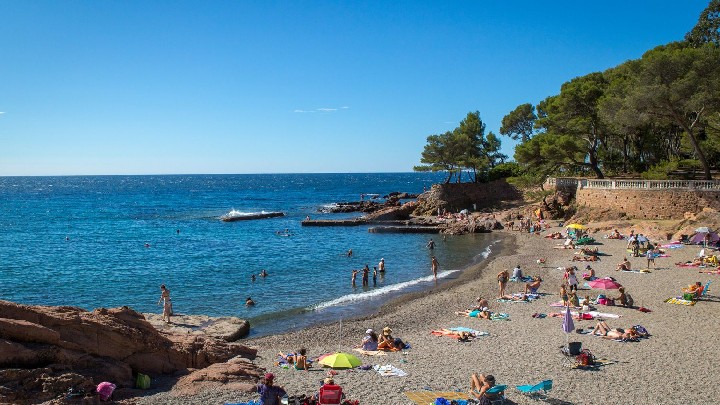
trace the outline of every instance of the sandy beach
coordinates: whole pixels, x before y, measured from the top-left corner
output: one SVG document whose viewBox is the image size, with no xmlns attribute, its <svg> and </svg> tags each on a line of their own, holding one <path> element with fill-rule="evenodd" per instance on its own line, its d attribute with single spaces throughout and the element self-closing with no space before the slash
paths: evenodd
<svg viewBox="0 0 720 405">
<path fill-rule="evenodd" d="M 720 300 L 715 298 L 716 284 L 711 285 L 708 298 L 692 306 L 664 303 L 665 298 L 680 295 L 680 288 L 696 282 L 720 281 L 720 276 L 698 273 L 703 269 L 678 267 L 674 263 L 690 259 L 701 250 L 697 245 L 668 250 L 669 257 L 656 259 L 656 268 L 649 274 L 617 272 L 616 266 L 627 254 L 625 241 L 605 239 L 601 233 L 591 235 L 600 243 L 601 261 L 591 263 L 599 277 L 612 276 L 625 287 L 637 304 L 652 309 L 649 313 L 622 307 L 597 306 L 597 311 L 619 315 L 617 319 L 605 318 L 610 326 L 625 328 L 638 324 L 645 326 L 652 336 L 639 342 L 620 342 L 574 333 L 566 336 L 561 327 L 562 317 L 533 318 L 532 314 L 562 312 L 550 304 L 558 301 L 563 272 L 556 268 L 574 265 L 583 270 L 587 262 L 571 262 L 574 251 L 553 249 L 560 242 L 534 235 L 503 231 L 495 233 L 502 242 L 493 246 L 494 251 L 488 260 L 466 271 L 460 279 L 441 288 L 401 299 L 386 306 L 375 317 L 343 321 L 341 332 L 339 323 L 315 327 L 280 335 L 247 340 L 243 343 L 259 348 L 257 363 L 276 375 L 276 383 L 293 395 L 315 393 L 328 369 L 314 368 L 307 372 L 276 367 L 277 353 L 307 348 L 310 357 L 340 350 L 352 353 L 369 327 L 377 331 L 390 325 L 394 335 L 411 344 L 412 349 L 379 356 L 359 356 L 365 365 L 390 364 L 408 373 L 403 377 L 385 377 L 372 370 L 340 370 L 335 378 L 349 399 L 356 399 L 365 404 L 411 404 L 403 392 L 424 390 L 468 392 L 471 372 L 494 374 L 498 384 L 508 384 L 507 403 L 527 404 L 535 402 L 514 390 L 516 385 L 537 383 L 552 378 L 554 386 L 549 395 L 549 402 L 559 404 L 626 403 L 707 403 L 709 399 L 720 398 L 720 388 L 711 376 L 720 374 L 720 347 L 713 344 L 720 329 L 716 314 Z M 529 303 L 503 303 L 494 301 L 498 293 L 496 274 L 503 269 L 511 271 L 519 263 L 526 275 L 540 275 L 544 281 L 540 291 L 546 296 Z M 164 393 L 137 399 L 143 404 L 178 403 L 195 404 L 238 402 L 256 399 L 257 395 L 219 390 L 190 397 L 175 397 Z M 570 369 L 571 361 L 559 352 L 567 339 L 580 342 L 596 356 L 613 362 L 594 371 Z M 488 297 L 492 311 L 510 314 L 510 321 L 493 321 L 457 316 L 453 313 L 472 306 L 477 296 Z M 430 335 L 431 330 L 463 326 L 490 333 L 466 344 L 447 337 Z M 634 269 L 645 268 L 646 258 L 629 258 Z M 595 326 L 596 320 L 575 321 L 575 328 Z M 510 282 L 507 292 L 520 292 L 525 284 Z M 594 298 L 601 290 L 580 290 L 579 295 Z M 543 265 L 535 262 L 542 256 L 548 259 Z M 616 289 L 608 295 L 618 295 Z"/>
</svg>

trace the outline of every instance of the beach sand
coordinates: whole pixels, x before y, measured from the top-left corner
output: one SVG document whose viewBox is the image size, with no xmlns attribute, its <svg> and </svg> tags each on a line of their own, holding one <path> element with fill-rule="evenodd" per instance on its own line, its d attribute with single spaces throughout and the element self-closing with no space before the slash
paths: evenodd
<svg viewBox="0 0 720 405">
<path fill-rule="evenodd" d="M 306 372 L 276 367 L 277 353 L 307 348 L 310 357 L 339 350 L 356 354 L 351 349 L 359 344 L 367 328 L 379 331 L 390 325 L 394 335 L 411 344 L 412 349 L 383 356 L 358 356 L 366 364 L 391 364 L 409 374 L 403 377 L 385 377 L 372 370 L 339 371 L 334 381 L 342 386 L 349 399 L 357 399 L 364 404 L 412 404 L 403 392 L 424 390 L 468 392 L 471 372 L 494 374 L 498 384 L 508 384 L 507 403 L 529 404 L 535 402 L 519 393 L 514 387 L 552 378 L 554 386 L 548 397 L 557 404 L 628 403 L 708 403 L 720 399 L 720 385 L 716 384 L 720 369 L 720 346 L 715 344 L 720 328 L 716 316 L 720 302 L 713 294 L 720 286 L 720 276 L 697 273 L 702 269 L 677 267 L 673 263 L 688 260 L 699 252 L 699 248 L 687 246 L 667 251 L 672 257 L 655 259 L 657 268 L 648 274 L 616 272 L 614 267 L 627 255 L 625 241 L 603 239 L 601 234 L 592 235 L 601 243 L 602 261 L 591 263 L 599 277 L 612 276 L 625 286 L 637 304 L 652 309 L 650 313 L 619 307 L 597 306 L 598 311 L 620 315 L 619 319 L 607 319 L 609 326 L 625 328 L 637 324 L 644 325 L 653 336 L 638 342 L 623 343 L 575 333 L 566 336 L 561 327 L 562 318 L 533 318 L 531 314 L 561 312 L 548 304 L 558 301 L 563 272 L 556 268 L 576 265 L 582 271 L 587 263 L 570 261 L 574 251 L 552 249 L 558 241 L 533 235 L 502 231 L 496 233 L 501 242 L 488 260 L 466 271 L 461 279 L 444 287 L 403 298 L 384 307 L 376 317 L 343 321 L 341 332 L 339 323 L 314 327 L 281 335 L 249 339 L 245 343 L 259 348 L 257 363 L 276 375 L 276 382 L 292 395 L 311 394 L 317 390 L 328 369 L 316 368 Z M 499 303 L 494 300 L 498 293 L 496 274 L 503 269 L 511 271 L 519 263 L 526 275 L 540 275 L 544 281 L 540 291 L 549 294 L 531 303 Z M 191 397 L 172 397 L 169 392 L 138 399 L 140 403 L 211 403 L 238 402 L 258 398 L 254 394 L 214 391 Z M 567 340 L 580 342 L 596 356 L 615 362 L 593 371 L 570 369 L 574 362 L 559 352 Z M 680 288 L 698 281 L 714 280 L 708 298 L 692 306 L 668 304 L 663 301 L 680 293 Z M 492 321 L 457 316 L 453 313 L 472 306 L 477 296 L 487 297 L 491 302 L 491 310 L 510 314 L 510 321 Z M 461 326 L 488 332 L 487 336 L 465 343 L 450 338 L 431 335 L 430 330 Z M 507 292 L 520 292 L 525 284 L 509 282 Z M 646 259 L 630 258 L 633 268 L 645 268 Z M 575 328 L 594 326 L 595 320 L 575 321 Z M 597 290 L 581 290 L 579 295 L 597 296 Z M 540 265 L 535 262 L 539 257 L 547 257 L 547 263 Z M 607 295 L 617 296 L 616 289 Z"/>
</svg>

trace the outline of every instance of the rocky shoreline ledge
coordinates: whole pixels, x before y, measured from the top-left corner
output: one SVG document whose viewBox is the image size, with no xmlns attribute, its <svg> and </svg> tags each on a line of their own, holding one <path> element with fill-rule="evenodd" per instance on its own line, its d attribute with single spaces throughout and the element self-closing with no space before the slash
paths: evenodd
<svg viewBox="0 0 720 405">
<path fill-rule="evenodd" d="M 212 319 L 202 316 L 177 316 L 172 325 L 159 325 L 154 315 L 145 316 L 127 307 L 87 311 L 78 307 L 62 306 L 30 306 L 0 300 L 0 403 L 26 404 L 53 401 L 64 403 L 62 399 L 70 388 L 93 394 L 98 383 L 105 381 L 113 383 L 118 387 L 113 396 L 117 401 L 143 395 L 143 391 L 134 388 L 137 374 L 141 373 L 153 376 L 168 376 L 174 379 L 173 390 L 188 395 L 218 386 L 243 391 L 251 390 L 264 371 L 253 363 L 258 350 L 233 341 L 246 335 L 249 330 L 248 322 L 233 318 Z"/>
</svg>

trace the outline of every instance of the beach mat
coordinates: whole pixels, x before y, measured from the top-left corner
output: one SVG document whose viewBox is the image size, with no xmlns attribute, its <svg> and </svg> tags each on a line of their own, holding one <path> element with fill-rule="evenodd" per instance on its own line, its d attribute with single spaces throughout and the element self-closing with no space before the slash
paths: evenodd
<svg viewBox="0 0 720 405">
<path fill-rule="evenodd" d="M 373 368 L 376 371 L 382 376 L 395 376 L 402 377 L 408 374 L 402 370 L 395 367 L 389 364 L 381 366 L 379 365 L 374 365 Z"/>
<path fill-rule="evenodd" d="M 425 405 L 434 404 L 436 399 L 440 397 L 450 400 L 465 400 L 469 399 L 468 394 L 463 392 L 445 391 L 408 391 L 404 393 L 410 400 L 419 405 Z"/>
<path fill-rule="evenodd" d="M 667 303 L 677 304 L 682 305 L 691 306 L 695 305 L 696 301 L 685 300 L 680 298 L 673 297 L 666 300 L 664 301 Z"/>
<path fill-rule="evenodd" d="M 353 350 L 361 354 L 371 356 L 382 356 L 387 355 L 387 353 L 383 351 L 372 351 L 364 350 L 360 348 L 355 348 Z"/>
</svg>

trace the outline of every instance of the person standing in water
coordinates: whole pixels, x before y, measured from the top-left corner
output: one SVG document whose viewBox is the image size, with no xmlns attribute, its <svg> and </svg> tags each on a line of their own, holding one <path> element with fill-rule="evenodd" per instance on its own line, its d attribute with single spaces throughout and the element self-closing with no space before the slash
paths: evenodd
<svg viewBox="0 0 720 405">
<path fill-rule="evenodd" d="M 160 287 L 161 291 L 161 296 L 157 304 L 160 305 L 161 301 L 163 304 L 163 311 L 162 318 L 165 323 L 171 323 L 170 317 L 173 313 L 172 308 L 172 303 L 170 297 L 170 292 L 163 283 Z"/>
<path fill-rule="evenodd" d="M 428 249 L 433 250 L 435 246 L 433 239 L 430 239 L 426 246 Z"/>
<path fill-rule="evenodd" d="M 356 285 L 356 277 L 359 271 L 357 269 L 353 269 L 352 272 L 352 279 L 351 283 L 354 288 Z"/>
<path fill-rule="evenodd" d="M 385 272 L 385 263 L 384 258 L 381 258 L 377 268 L 378 271 L 382 273 Z"/>
<path fill-rule="evenodd" d="M 377 267 L 374 267 L 373 270 L 373 285 L 376 286 L 377 284 L 377 275 L 378 271 Z"/>
<path fill-rule="evenodd" d="M 439 264 L 435 256 L 431 256 L 431 268 L 435 279 L 437 279 L 437 273 L 439 265 Z"/>
<path fill-rule="evenodd" d="M 365 286 L 369 286 L 369 265 L 368 267 L 367 263 L 363 269 L 362 280 L 362 285 Z"/>
</svg>

